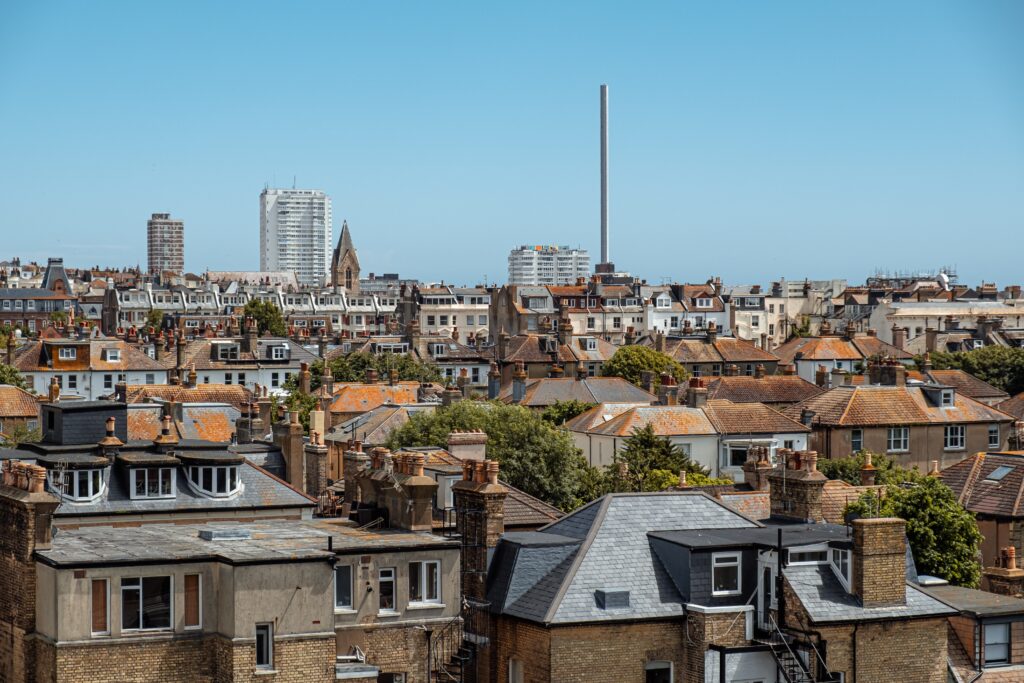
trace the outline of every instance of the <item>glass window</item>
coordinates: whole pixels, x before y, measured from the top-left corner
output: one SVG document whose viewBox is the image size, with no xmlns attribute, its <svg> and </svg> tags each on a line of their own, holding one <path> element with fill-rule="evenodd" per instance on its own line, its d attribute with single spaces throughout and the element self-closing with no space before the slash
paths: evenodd
<svg viewBox="0 0 1024 683">
<path fill-rule="evenodd" d="M 1001 442 L 999 426 L 997 425 L 990 425 L 988 428 L 988 450 L 997 450 L 1001 448 Z"/>
<path fill-rule="evenodd" d="M 61 347 L 59 350 L 59 358 L 62 360 L 72 360 L 76 359 L 77 352 L 75 347 Z"/>
<path fill-rule="evenodd" d="M 944 446 L 945 450 L 962 450 L 965 446 L 965 425 L 947 425 L 944 430 Z"/>
<path fill-rule="evenodd" d="M 256 624 L 256 667 L 262 669 L 273 669 L 273 625 L 269 623 Z"/>
<path fill-rule="evenodd" d="M 353 590 L 352 583 L 352 567 L 349 565 L 337 565 L 335 568 L 335 609 L 352 609 L 353 604 L 352 599 Z"/>
<path fill-rule="evenodd" d="M 909 450 L 909 427 L 890 427 L 888 430 L 887 451 L 892 452 L 904 452 Z"/>
<path fill-rule="evenodd" d="M 111 390 L 113 387 L 113 376 L 110 374 L 105 374 L 103 378 L 103 384 L 105 390 Z"/>
<path fill-rule="evenodd" d="M 740 569 L 741 557 L 739 553 L 717 553 L 712 556 L 713 596 L 735 595 L 740 593 L 741 588 Z"/>
<path fill-rule="evenodd" d="M 645 674 L 644 683 L 673 683 L 673 666 L 671 662 L 667 661 L 652 661 L 645 664 Z"/>
<path fill-rule="evenodd" d="M 157 576 L 159 577 L 125 578 L 121 579 L 122 605 L 122 630 L 140 630 L 169 629 L 171 625 L 172 581 L 170 576 Z"/>
<path fill-rule="evenodd" d="M 851 432 L 851 452 L 856 453 L 863 450 L 863 433 L 862 429 L 853 429 Z"/>
<path fill-rule="evenodd" d="M 395 593 L 395 568 L 380 568 L 379 573 L 379 611 L 394 611 L 396 608 Z"/>
<path fill-rule="evenodd" d="M 984 627 L 984 636 L 985 640 L 984 655 L 986 665 L 995 664 L 1004 664 L 1009 662 L 1009 647 L 1010 631 L 1008 622 L 999 624 L 986 624 Z"/>
<path fill-rule="evenodd" d="M 831 553 L 831 563 L 836 573 L 843 581 L 847 588 L 849 588 L 850 573 L 849 558 L 849 550 L 832 548 Z"/>
<path fill-rule="evenodd" d="M 742 467 L 748 458 L 748 449 L 745 445 L 740 447 L 729 447 L 728 452 L 728 456 L 727 467 Z"/>
<path fill-rule="evenodd" d="M 440 563 L 436 561 L 428 561 L 426 562 L 410 562 L 409 569 L 409 602 L 430 603 L 440 603 Z"/>
</svg>

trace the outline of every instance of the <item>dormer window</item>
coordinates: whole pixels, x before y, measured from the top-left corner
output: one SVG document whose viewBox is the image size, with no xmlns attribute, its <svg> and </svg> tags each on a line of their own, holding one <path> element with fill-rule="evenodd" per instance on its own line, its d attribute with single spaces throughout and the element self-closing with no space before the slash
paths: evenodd
<svg viewBox="0 0 1024 683">
<path fill-rule="evenodd" d="M 49 484 L 51 489 L 59 498 L 69 500 L 73 502 L 92 502 L 101 496 L 105 488 L 102 469 L 96 469 L 69 470 L 62 473 L 53 470 L 49 471 Z"/>
<path fill-rule="evenodd" d="M 59 348 L 58 356 L 60 360 L 75 360 L 77 356 L 77 350 L 75 347 L 65 346 Z"/>
<path fill-rule="evenodd" d="M 586 341 L 586 351 L 597 351 L 597 340 L 593 338 L 586 338 L 585 343 Z"/>
<path fill-rule="evenodd" d="M 193 487 L 200 493 L 207 496 L 217 498 L 227 498 L 241 491 L 241 484 L 237 465 L 199 466 L 189 466 L 189 480 Z"/>
<path fill-rule="evenodd" d="M 710 308 L 712 304 L 712 300 L 709 298 L 696 298 L 696 306 L 699 308 Z"/>
<path fill-rule="evenodd" d="M 221 344 L 217 346 L 217 360 L 237 360 L 239 357 L 239 345 L 235 344 Z"/>
<path fill-rule="evenodd" d="M 952 389 L 943 389 L 941 393 L 941 407 L 953 407 L 955 404 L 955 391 Z"/>
<path fill-rule="evenodd" d="M 289 347 L 283 345 L 271 347 L 271 360 L 287 360 L 289 355 Z"/>
<path fill-rule="evenodd" d="M 850 578 L 850 551 L 845 549 L 833 548 L 831 551 L 831 565 L 834 572 L 837 577 L 846 589 L 850 590 L 851 581 Z"/>
<path fill-rule="evenodd" d="M 105 349 L 105 360 L 109 362 L 119 362 L 121 359 L 121 353 L 120 349 Z"/>
<path fill-rule="evenodd" d="M 659 297 L 656 301 L 657 308 L 669 308 L 671 304 L 670 298 L 666 297 Z"/>
<path fill-rule="evenodd" d="M 174 498 L 176 494 L 175 468 L 139 468 L 130 470 L 130 490 L 132 499 L 163 498 Z"/>
</svg>

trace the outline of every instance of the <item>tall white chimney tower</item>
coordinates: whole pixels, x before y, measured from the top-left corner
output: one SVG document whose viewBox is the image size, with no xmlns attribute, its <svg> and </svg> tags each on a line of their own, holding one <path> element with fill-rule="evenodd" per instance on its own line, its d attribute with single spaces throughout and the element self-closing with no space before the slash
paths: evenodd
<svg viewBox="0 0 1024 683">
<path fill-rule="evenodd" d="M 610 248 L 608 192 L 608 87 L 605 83 L 600 88 L 600 107 L 601 185 L 601 258 L 595 269 L 595 273 L 613 273 L 615 269 L 610 260 Z"/>
</svg>

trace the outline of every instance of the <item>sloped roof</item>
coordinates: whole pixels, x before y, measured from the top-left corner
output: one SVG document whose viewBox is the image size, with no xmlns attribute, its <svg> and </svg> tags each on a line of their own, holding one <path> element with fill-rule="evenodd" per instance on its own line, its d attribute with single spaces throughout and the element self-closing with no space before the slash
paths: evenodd
<svg viewBox="0 0 1024 683">
<path fill-rule="evenodd" d="M 773 350 L 782 363 L 793 363 L 796 359 L 797 353 L 801 354 L 800 360 L 810 361 L 823 360 L 844 360 L 853 361 L 862 360 L 874 356 L 884 356 L 897 359 L 911 359 L 912 355 L 873 336 L 856 336 L 851 339 L 837 336 L 822 336 L 820 337 L 799 337 L 789 340 Z"/>
<path fill-rule="evenodd" d="M 727 400 L 717 399 L 708 401 L 704 410 L 719 433 L 724 435 L 737 434 L 798 433 L 811 431 L 809 427 L 761 403 L 734 403 Z"/>
<path fill-rule="evenodd" d="M 563 517 L 564 513 L 553 506 L 502 481 L 508 492 L 503 508 L 504 521 L 505 527 L 522 527 L 526 526 L 539 527 L 555 521 Z"/>
<path fill-rule="evenodd" d="M 32 394 L 15 386 L 0 384 L 0 418 L 36 418 L 39 414 L 39 403 Z"/>
<path fill-rule="evenodd" d="M 564 426 L 568 431 L 585 432 L 601 425 L 615 417 L 632 408 L 651 405 L 647 402 L 642 403 L 602 403 L 565 422 Z"/>
<path fill-rule="evenodd" d="M 648 532 L 663 529 L 756 528 L 755 523 L 702 493 L 673 492 L 650 494 L 610 494 L 531 534 L 506 534 L 499 544 L 488 583 L 493 610 L 542 623 L 585 623 L 682 616 L 684 604 L 673 582 L 655 553 L 647 536 Z M 630 590 L 629 608 L 610 610 L 600 609 L 595 602 L 595 590 Z"/>
<path fill-rule="evenodd" d="M 1024 420 L 1024 391 L 996 405 L 997 409 L 1014 417 L 1019 420 Z"/>
<path fill-rule="evenodd" d="M 830 480 L 825 483 L 822 492 L 821 502 L 822 508 L 822 515 L 826 522 L 834 524 L 844 524 L 844 510 L 849 504 L 854 502 L 864 493 L 869 491 L 885 493 L 885 486 L 854 486 L 843 480 Z"/>
<path fill-rule="evenodd" d="M 766 375 L 760 378 L 751 376 L 738 375 L 717 377 L 711 380 L 708 385 L 708 399 L 726 399 L 738 403 L 797 403 L 824 392 L 820 387 L 796 375 Z"/>
<path fill-rule="evenodd" d="M 658 436 L 702 435 L 717 435 L 716 428 L 703 409 L 681 406 L 643 406 L 631 408 L 605 422 L 592 426 L 586 433 L 597 435 L 628 437 L 633 434 L 635 429 L 651 426 Z"/>
<path fill-rule="evenodd" d="M 798 420 L 802 410 L 807 409 L 815 412 L 814 423 L 819 424 L 841 426 L 854 426 L 1005 422 L 1012 421 L 1012 417 L 961 394 L 955 394 L 955 405 L 950 407 L 938 407 L 929 402 L 921 386 L 881 386 L 877 385 L 861 386 L 842 385 L 781 411 L 788 417 Z"/>
<path fill-rule="evenodd" d="M 586 403 L 654 403 L 658 400 L 656 396 L 643 390 L 624 379 L 617 377 L 588 377 L 582 379 L 562 377 L 527 380 L 524 400 L 520 404 L 529 407 L 545 407 L 557 402 L 574 400 Z M 501 393 L 499 398 L 508 403 L 512 403 L 512 386 L 508 385 Z"/>
<path fill-rule="evenodd" d="M 199 384 L 195 386 L 160 384 L 152 385 L 128 385 L 127 390 L 127 403 L 140 403 L 156 399 L 163 401 L 181 403 L 225 403 L 240 409 L 243 405 L 247 405 L 252 399 L 253 393 L 243 385 L 207 384 Z"/>
<path fill-rule="evenodd" d="M 714 342 L 708 341 L 706 337 L 688 337 L 684 338 L 668 337 L 665 341 L 665 352 L 680 363 L 777 363 L 779 359 L 776 355 L 759 348 L 750 341 L 729 337 L 716 337 Z M 644 344 L 653 346 L 649 338 Z"/>
<path fill-rule="evenodd" d="M 421 412 L 432 412 L 438 404 L 419 404 L 411 406 L 404 406 L 385 404 L 377 407 L 359 416 L 335 425 L 325 437 L 325 441 L 346 441 L 350 438 L 360 441 L 368 445 L 379 445 L 385 443 L 392 432 L 407 423 L 412 415 Z"/>
<path fill-rule="evenodd" d="M 1009 518 L 1024 517 L 1022 502 L 1024 495 L 1024 452 L 1004 452 L 1000 453 L 977 453 L 943 470 L 939 475 L 942 481 L 956 494 L 961 505 L 973 513 Z M 1008 472 L 997 480 L 986 480 L 995 470 L 1002 467 L 1009 468 Z"/>
<path fill-rule="evenodd" d="M 915 379 L 925 382 L 932 382 L 954 387 L 957 392 L 976 400 L 1001 400 L 1010 397 L 1006 392 L 960 369 L 948 369 L 944 370 L 931 370 L 925 373 L 914 370 L 906 372 L 908 379 Z"/>
<path fill-rule="evenodd" d="M 505 357 L 498 359 L 505 364 L 520 361 L 528 364 L 539 363 L 551 363 L 553 354 L 544 350 L 544 344 L 548 336 L 529 334 L 510 337 L 507 343 Z M 556 353 L 559 361 L 566 362 L 574 362 L 576 358 L 569 348 L 563 344 L 558 343 Z"/>
<path fill-rule="evenodd" d="M 399 382 L 393 385 L 385 383 L 366 384 L 362 383 L 347 383 L 335 384 L 335 397 L 330 406 L 330 413 L 363 413 L 385 404 L 402 404 L 417 403 L 418 382 Z"/>
</svg>

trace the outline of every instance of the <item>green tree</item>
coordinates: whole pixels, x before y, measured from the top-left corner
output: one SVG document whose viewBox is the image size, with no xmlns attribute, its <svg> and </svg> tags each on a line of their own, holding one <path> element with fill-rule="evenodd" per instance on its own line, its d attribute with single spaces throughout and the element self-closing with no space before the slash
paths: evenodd
<svg viewBox="0 0 1024 683">
<path fill-rule="evenodd" d="M 62 311 L 52 311 L 49 315 L 49 320 L 55 324 L 62 325 L 66 324 L 68 320 L 68 316 L 66 312 Z"/>
<path fill-rule="evenodd" d="M 287 335 L 287 327 L 281 310 L 271 301 L 256 299 L 248 301 L 244 308 L 244 315 L 255 319 L 259 335 L 268 334 L 279 337 Z"/>
<path fill-rule="evenodd" d="M 817 460 L 817 467 L 829 479 L 843 480 L 853 485 L 861 485 L 860 473 L 865 464 L 867 451 L 862 451 L 848 457 L 821 459 Z M 902 477 L 898 467 L 893 459 L 879 453 L 872 453 L 872 463 L 876 470 L 876 483 L 881 485 L 900 481 Z"/>
<path fill-rule="evenodd" d="M 602 375 L 612 377 L 620 377 L 636 385 L 641 385 L 642 372 L 653 372 L 657 384 L 661 374 L 672 374 L 680 385 L 688 379 L 689 374 L 682 365 L 669 356 L 647 346 L 627 345 L 619 348 L 610 359 L 602 365 Z"/>
<path fill-rule="evenodd" d="M 28 384 L 15 367 L 5 364 L 0 363 L 0 384 L 12 385 L 25 390 L 29 390 Z"/>
<path fill-rule="evenodd" d="M 388 379 L 390 370 L 395 369 L 398 373 L 398 380 L 439 383 L 442 379 L 439 369 L 432 363 L 419 360 L 407 354 L 372 354 L 364 352 L 355 352 L 333 359 L 329 362 L 334 382 L 364 382 L 366 375 L 366 370 L 371 368 L 377 371 L 379 379 L 383 381 Z M 310 366 L 311 378 L 311 391 L 316 391 L 321 386 L 324 364 L 322 360 L 317 360 Z M 298 375 L 294 372 L 285 383 L 284 388 L 288 392 L 296 391 L 298 384 Z"/>
<path fill-rule="evenodd" d="M 488 435 L 487 456 L 500 462 L 502 480 L 563 510 L 569 510 L 590 499 L 590 495 L 600 487 L 599 477 L 586 463 L 567 432 L 556 428 L 535 413 L 520 406 L 491 402 L 460 401 L 446 407 L 440 407 L 431 413 L 418 413 L 389 437 L 388 445 L 393 451 L 405 447 L 444 445 L 453 430 L 481 430 Z"/>
<path fill-rule="evenodd" d="M 1018 348 L 998 346 L 987 346 L 970 351 L 946 352 L 934 352 L 929 355 L 934 369 L 960 369 L 984 381 L 1013 395 L 1024 391 L 1024 348 Z M 923 365 L 923 356 L 917 356 L 916 360 L 919 368 Z"/>
<path fill-rule="evenodd" d="M 310 423 L 309 416 L 311 411 L 317 408 L 317 400 L 315 396 L 311 394 L 307 394 L 294 390 L 289 393 L 283 402 L 288 411 L 297 411 L 299 414 L 299 419 L 303 426 L 305 432 L 309 433 Z"/>
<path fill-rule="evenodd" d="M 8 429 L 4 434 L 0 435 L 0 445 L 9 448 L 13 448 L 21 444 L 39 442 L 42 438 L 41 431 L 38 427 L 30 429 L 23 423 L 17 423 Z"/>
<path fill-rule="evenodd" d="M 809 316 L 801 316 L 799 324 L 794 324 L 790 329 L 788 339 L 811 336 L 810 321 Z"/>
<path fill-rule="evenodd" d="M 160 329 L 163 323 L 164 311 L 160 309 L 152 309 L 147 313 L 146 320 L 146 327 L 153 327 L 156 331 Z"/>
<path fill-rule="evenodd" d="M 587 403 L 573 399 L 566 401 L 558 401 L 544 409 L 541 413 L 541 418 L 555 426 L 560 426 L 597 405 L 592 403 Z"/>
<path fill-rule="evenodd" d="M 941 577 L 955 585 L 977 588 L 980 579 L 979 548 L 981 537 L 974 515 L 959 504 L 953 492 L 939 478 L 926 476 L 915 470 L 902 470 L 900 476 L 904 482 L 887 486 L 881 501 L 876 493 L 868 492 L 847 507 L 846 513 L 852 512 L 864 517 L 897 517 L 906 520 L 907 536 L 919 573 Z"/>
<path fill-rule="evenodd" d="M 731 480 L 709 478 L 707 470 L 688 458 L 682 450 L 668 439 L 657 435 L 651 424 L 634 429 L 624 448 L 615 454 L 613 464 L 609 466 L 607 474 L 611 480 L 611 489 L 617 491 L 660 491 L 679 483 L 679 472 L 686 471 L 688 485 L 731 484 Z"/>
</svg>

